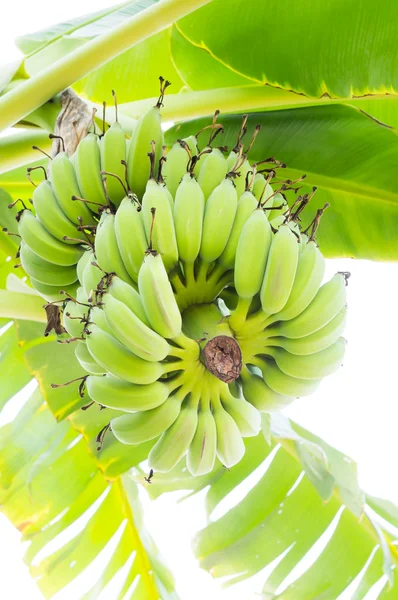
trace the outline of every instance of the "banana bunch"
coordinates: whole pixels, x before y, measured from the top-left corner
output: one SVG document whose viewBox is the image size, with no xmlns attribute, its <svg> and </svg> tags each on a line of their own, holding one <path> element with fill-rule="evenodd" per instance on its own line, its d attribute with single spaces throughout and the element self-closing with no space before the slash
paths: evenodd
<svg viewBox="0 0 398 600">
<path fill-rule="evenodd" d="M 274 183 L 276 170 L 285 166 L 274 159 L 263 160 L 264 168 L 250 163 L 247 156 L 260 128 L 256 126 L 247 148 L 243 145 L 248 119 L 244 117 L 236 145 L 228 155 L 226 148 L 213 146 L 222 129 L 214 115 L 213 123 L 194 136 L 178 140 L 166 155 L 164 146 L 160 112 L 167 83 L 163 79 L 158 103 L 139 119 L 129 142 L 117 120 L 100 136 L 94 130 L 79 142 L 72 158 L 61 152 L 51 162 L 51 174 L 35 188 L 32 196 L 33 212 L 25 209 L 18 214 L 21 263 L 36 290 L 50 302 L 62 302 L 63 324 L 75 346 L 75 356 L 86 373 L 82 386 L 91 402 L 122 412 L 108 424 L 113 436 L 126 445 L 154 441 L 148 458 L 152 470 L 167 472 L 185 457 L 188 470 L 195 476 L 211 472 L 217 459 L 229 468 L 238 463 L 245 452 L 244 438 L 257 435 L 261 428 L 261 413 L 281 410 L 296 398 L 314 393 L 323 378 L 339 369 L 345 352 L 346 287 L 348 274 L 340 273 L 324 283 L 325 261 L 314 239 L 325 207 L 319 210 L 303 232 L 300 218 L 315 191 L 287 200 L 286 194 L 297 182 Z M 210 129 L 210 138 L 201 151 L 198 137 Z"/>
</svg>

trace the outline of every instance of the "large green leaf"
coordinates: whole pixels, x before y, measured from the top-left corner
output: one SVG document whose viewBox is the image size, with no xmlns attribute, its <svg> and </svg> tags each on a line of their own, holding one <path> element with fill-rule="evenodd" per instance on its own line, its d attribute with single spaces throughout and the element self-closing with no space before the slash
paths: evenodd
<svg viewBox="0 0 398 600">
<path fill-rule="evenodd" d="M 396 39 L 395 24 L 398 18 L 398 5 L 390 0 L 381 0 L 376 7 L 371 0 L 364 0 L 359 3 L 355 0 L 319 2 L 287 0 L 283 2 L 266 3 L 256 0 L 230 0 L 227 8 L 224 0 L 214 0 L 211 4 L 178 22 L 179 30 L 194 44 L 204 48 L 231 69 L 256 81 L 266 83 L 311 96 L 318 97 L 324 94 L 341 97 L 355 96 L 373 93 L 398 92 L 398 56 L 396 52 Z"/>
<path fill-rule="evenodd" d="M 112 484 L 107 483 L 93 460 L 87 453 L 84 439 L 65 421 L 60 424 L 56 423 L 39 392 L 35 391 L 13 421 L 1 429 L 0 442 L 0 461 L 2 476 L 0 484 L 0 500 L 3 512 L 23 534 L 23 541 L 31 542 L 24 557 L 43 595 L 48 599 L 63 587 L 69 590 L 70 596 L 94 600 L 109 585 L 108 592 L 113 599 L 122 599 L 128 591 L 132 600 L 156 600 L 160 597 L 166 600 L 176 600 L 173 583 L 159 556 L 155 546 L 143 527 L 136 487 L 130 480 L 120 478 Z M 102 569 L 89 567 L 98 564 L 98 555 L 102 555 Z M 108 557 L 104 565 L 104 553 Z M 79 580 L 80 573 L 84 578 Z"/>
<path fill-rule="evenodd" d="M 398 197 L 395 172 L 398 161 L 398 139 L 396 133 L 380 125 L 354 108 L 338 105 L 307 108 L 251 114 L 249 118 L 248 140 L 256 123 L 261 124 L 261 129 L 250 155 L 251 160 L 257 162 L 269 156 L 273 156 L 286 163 L 288 168 L 278 173 L 293 179 L 305 173 L 307 177 L 303 191 L 314 185 L 318 187 L 318 191 L 306 212 L 308 221 L 318 208 L 328 202 L 332 205 L 324 215 L 317 239 L 323 252 L 328 257 L 345 257 L 368 258 L 375 260 L 398 260 L 398 249 L 396 233 L 398 229 Z M 224 125 L 225 133 L 217 138 L 219 144 L 226 144 L 230 149 L 235 145 L 242 118 L 237 115 L 220 116 L 219 122 Z M 199 119 L 176 126 L 167 132 L 166 139 L 170 145 L 174 140 L 199 131 L 210 120 Z"/>
<path fill-rule="evenodd" d="M 362 515 L 360 519 L 356 516 L 358 504 L 351 501 L 356 496 L 360 504 L 365 500 L 358 487 L 355 463 L 308 432 L 280 416 L 271 418 L 271 444 L 266 443 L 264 436 L 246 439 L 246 453 L 241 462 L 229 472 L 220 465 L 211 475 L 192 480 L 180 464 L 168 477 L 157 473 L 148 492 L 155 498 L 161 494 L 176 489 L 185 489 L 195 493 L 206 488 L 206 507 L 210 522 L 194 539 L 194 549 L 202 567 L 228 586 L 257 574 L 252 588 L 265 600 L 280 599 L 305 600 L 314 598 L 334 600 L 344 591 L 354 600 L 363 599 L 374 583 L 386 574 L 391 583 L 385 583 L 381 598 L 396 598 L 393 571 L 398 564 L 398 554 L 392 538 L 368 513 L 366 505 L 359 511 Z M 398 509 L 391 503 L 374 498 L 371 503 L 389 523 L 393 524 Z M 331 478 L 334 482 L 332 495 L 326 502 L 319 496 L 322 470 L 324 481 Z M 318 448 L 318 453 L 303 455 L 301 449 L 304 444 Z M 325 451 L 324 467 L 320 471 L 318 458 L 321 448 Z M 133 476 L 140 480 L 142 472 L 135 468 Z M 344 508 L 347 498 L 352 510 Z M 255 589 L 259 582 L 263 589 Z"/>
</svg>

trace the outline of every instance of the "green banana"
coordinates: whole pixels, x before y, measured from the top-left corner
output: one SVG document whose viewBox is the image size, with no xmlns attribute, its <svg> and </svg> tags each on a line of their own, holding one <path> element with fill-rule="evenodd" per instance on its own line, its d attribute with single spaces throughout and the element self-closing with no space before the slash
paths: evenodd
<svg viewBox="0 0 398 600">
<path fill-rule="evenodd" d="M 36 216 L 50 234 L 57 239 L 66 243 L 74 244 L 79 243 L 76 238 L 84 243 L 85 239 L 83 232 L 78 230 L 75 224 L 68 219 L 62 210 L 53 191 L 50 181 L 44 179 L 35 189 L 32 196 L 33 205 L 35 209 Z M 65 235 L 69 238 L 73 238 L 74 241 L 64 240 Z"/>
<path fill-rule="evenodd" d="M 102 367 L 94 360 L 89 351 L 85 342 L 78 342 L 75 348 L 75 355 L 78 361 L 82 367 L 89 373 L 93 375 L 104 375 L 107 371 Z"/>
<path fill-rule="evenodd" d="M 105 275 L 103 271 L 97 266 L 96 259 L 92 251 L 90 251 L 90 255 L 86 265 L 85 265 L 82 276 L 82 282 L 87 298 L 90 297 L 93 291 L 97 290 L 99 284 L 101 280 Z"/>
<path fill-rule="evenodd" d="M 143 305 L 143 301 L 138 292 L 131 286 L 115 275 L 108 286 L 108 291 L 113 297 L 122 302 L 144 323 L 150 327 L 150 323 L 148 319 Z"/>
<path fill-rule="evenodd" d="M 148 244 L 143 221 L 141 207 L 134 199 L 127 197 L 122 200 L 115 216 L 115 225 L 114 225 L 118 248 L 125 267 L 132 280 L 138 282 L 138 275 Z"/>
<path fill-rule="evenodd" d="M 303 337 L 294 339 L 285 337 L 279 337 L 269 338 L 266 342 L 266 346 L 278 346 L 293 354 L 301 356 L 315 353 L 323 350 L 338 340 L 344 331 L 347 308 L 344 306 L 336 316 L 328 323 L 323 327 L 310 335 Z"/>
<path fill-rule="evenodd" d="M 115 121 L 100 140 L 100 152 L 101 168 L 105 173 L 107 190 L 109 198 L 115 207 L 119 206 L 125 195 L 125 190 L 117 177 L 123 182 L 125 175 L 125 168 L 122 161 L 126 162 L 126 137 L 120 123 Z M 109 174 L 118 176 L 114 177 Z"/>
<path fill-rule="evenodd" d="M 260 367 L 265 383 L 274 391 L 281 395 L 299 397 L 309 395 L 316 391 L 320 383 L 320 379 L 316 380 L 311 380 L 293 377 L 282 372 L 276 364 L 274 359 L 264 357 L 256 361 L 256 365 Z"/>
<path fill-rule="evenodd" d="M 154 331 L 164 338 L 173 339 L 181 334 L 182 322 L 182 318 L 164 264 L 159 253 L 149 252 L 145 257 L 143 264 L 140 270 L 138 280 L 139 294 L 141 298 L 146 315 Z"/>
<path fill-rule="evenodd" d="M 313 241 L 306 244 L 299 257 L 296 273 L 290 295 L 283 309 L 272 317 L 272 321 L 281 321 L 293 319 L 305 310 L 314 298 L 319 289 L 322 282 L 325 270 L 325 259 Z"/>
<path fill-rule="evenodd" d="M 90 250 L 86 250 L 88 251 L 84 252 L 78 262 L 76 267 L 77 275 L 79 281 L 83 286 L 83 273 L 86 266 L 90 260 L 94 260 L 94 256 L 92 251 Z"/>
<path fill-rule="evenodd" d="M 245 452 L 245 446 L 238 426 L 233 418 L 224 410 L 219 401 L 215 403 L 213 414 L 217 433 L 217 455 L 218 457 L 225 467 L 230 468 L 239 462 L 242 458 Z"/>
<path fill-rule="evenodd" d="M 204 209 L 204 196 L 199 184 L 190 173 L 186 173 L 183 177 L 181 182 L 176 190 L 174 206 L 174 222 L 179 256 L 181 260 L 187 263 L 193 263 L 196 259 L 199 253 L 201 244 Z"/>
<path fill-rule="evenodd" d="M 35 254 L 47 261 L 60 266 L 71 266 L 76 264 L 80 258 L 84 250 L 81 246 L 76 245 L 72 246 L 60 241 L 55 238 L 48 232 L 40 221 L 28 210 L 24 210 L 19 216 L 18 231 L 21 237 Z"/>
<path fill-rule="evenodd" d="M 228 167 L 227 161 L 220 149 L 214 147 L 209 154 L 205 155 L 206 158 L 202 165 L 198 174 L 198 182 L 204 194 L 205 201 L 207 201 L 211 194 L 221 183 L 224 179 L 227 173 Z"/>
<path fill-rule="evenodd" d="M 100 325 L 90 324 L 87 328 L 86 342 L 89 351 L 95 360 L 113 376 L 139 385 L 146 385 L 158 380 L 165 372 L 163 365 L 157 362 L 143 360 L 129 350 L 109 333 L 101 329 Z"/>
<path fill-rule="evenodd" d="M 177 418 L 171 426 L 166 430 L 155 444 L 151 450 L 148 457 L 150 467 L 159 472 L 167 472 L 174 468 L 187 452 L 195 434 L 198 422 L 197 405 L 189 401 L 187 405 L 183 406 Z"/>
<path fill-rule="evenodd" d="M 88 307 L 87 308 L 81 305 L 70 300 L 66 305 L 63 314 L 63 324 L 66 330 L 72 338 L 78 338 L 82 337 L 83 331 L 85 328 L 85 316 L 87 315 Z"/>
<path fill-rule="evenodd" d="M 126 282 L 132 285 L 134 284 L 126 269 L 119 251 L 114 226 L 115 220 L 115 216 L 108 211 L 104 211 L 101 216 L 97 229 L 95 240 L 95 251 L 98 265 L 107 273 L 115 273 Z"/>
<path fill-rule="evenodd" d="M 203 225 L 202 239 L 200 251 L 200 258 L 205 263 L 211 263 L 221 256 L 227 244 L 232 228 L 237 208 L 237 195 L 235 187 L 230 178 L 225 178 L 214 190 L 211 194 L 206 203 Z"/>
<path fill-rule="evenodd" d="M 238 427 L 240 432 L 243 437 L 252 437 L 257 435 L 261 429 L 261 415 L 255 407 L 244 399 L 232 396 L 227 387 L 221 392 L 221 400 L 223 407 L 234 420 Z"/>
<path fill-rule="evenodd" d="M 262 377 L 247 370 L 246 376 L 242 370 L 242 386 L 243 394 L 247 402 L 250 402 L 259 412 L 268 412 L 279 411 L 293 402 L 294 398 L 280 394 L 272 390 L 266 383 Z"/>
<path fill-rule="evenodd" d="M 130 350 L 139 357 L 148 361 L 159 361 L 164 359 L 169 352 L 169 345 L 166 340 L 147 326 L 123 303 L 116 299 L 110 294 L 106 294 L 103 298 L 104 309 L 107 320 L 113 331 L 116 338 Z"/>
<path fill-rule="evenodd" d="M 86 204 L 78 200 L 72 200 L 72 197 L 81 197 L 82 193 L 79 187 L 74 166 L 64 151 L 55 156 L 51 162 L 51 168 L 50 179 L 59 204 L 62 210 L 72 223 L 80 226 L 81 222 L 85 225 L 94 225 L 95 223 L 93 215 Z"/>
<path fill-rule="evenodd" d="M 188 450 L 187 457 L 187 466 L 189 471 L 193 476 L 197 476 L 207 474 L 213 470 L 216 457 L 217 435 L 216 425 L 211 411 L 208 407 L 199 411 L 196 431 Z"/>
<path fill-rule="evenodd" d="M 138 412 L 134 414 L 128 414 L 117 417 L 111 421 L 112 432 L 119 441 L 126 444 L 138 444 L 158 437 L 172 425 L 179 415 L 181 406 L 181 400 L 177 394 L 171 396 L 162 404 L 156 408 L 148 411 Z"/>
<path fill-rule="evenodd" d="M 101 154 L 97 136 L 93 133 L 88 133 L 80 142 L 77 147 L 76 152 L 75 162 L 77 178 L 79 187 L 85 200 L 106 206 L 108 203 L 106 196 L 101 173 Z M 90 208 L 93 212 L 98 212 L 96 209 L 96 204 L 89 204 Z"/>
<path fill-rule="evenodd" d="M 299 249 L 297 239 L 288 226 L 281 226 L 275 235 L 271 245 L 260 294 L 262 306 L 265 313 L 272 314 L 279 312 L 284 308 L 291 292 L 297 268 Z"/>
<path fill-rule="evenodd" d="M 42 258 L 32 251 L 28 245 L 23 240 L 20 247 L 20 257 L 22 266 L 26 273 L 37 281 L 41 283 L 53 286 L 60 286 L 60 288 L 73 284 L 77 279 L 77 275 L 75 267 L 73 266 L 64 267 L 56 265 Z"/>
<path fill-rule="evenodd" d="M 164 178 L 167 188 L 173 197 L 175 197 L 178 187 L 185 174 L 187 173 L 187 169 L 190 159 L 189 155 L 182 142 L 179 139 L 172 147 L 167 155 L 167 159 L 163 167 L 162 174 Z"/>
<path fill-rule="evenodd" d="M 242 230 L 239 240 L 236 253 L 234 281 L 236 291 L 239 297 L 250 300 L 260 291 L 264 276 L 268 255 L 271 245 L 273 235 L 267 217 L 262 209 L 256 209 L 246 222 Z"/>
<path fill-rule="evenodd" d="M 155 154 L 153 167 L 153 171 L 157 172 L 160 157 L 161 157 L 164 140 L 161 124 L 160 108 L 161 103 L 153 107 L 137 121 L 133 133 L 127 157 L 128 173 L 128 181 L 130 188 L 137 196 L 141 200 L 145 192 L 148 180 L 151 174 L 151 166 L 147 154 L 151 152 L 152 142 L 155 142 Z"/>
<path fill-rule="evenodd" d="M 154 179 L 150 179 L 147 184 L 145 192 L 142 201 L 142 211 L 145 230 L 147 238 L 152 240 L 152 248 L 160 253 L 167 271 L 169 271 L 175 267 L 178 261 L 178 250 L 172 210 L 164 184 L 157 183 Z M 152 209 L 156 209 L 154 215 Z"/>
<path fill-rule="evenodd" d="M 267 329 L 267 335 L 272 336 L 283 336 L 291 338 L 300 338 L 308 336 L 317 331 L 329 323 L 341 310 L 344 306 L 346 301 L 346 295 L 345 276 L 341 273 L 337 273 L 332 279 L 321 286 L 316 295 L 312 301 L 303 312 L 293 319 L 288 321 L 281 321 Z"/>
<path fill-rule="evenodd" d="M 90 398 L 103 406 L 117 410 L 121 410 L 125 412 L 147 411 L 153 409 L 162 404 L 167 400 L 169 393 L 169 389 L 167 385 L 160 382 L 156 382 L 146 385 L 139 385 L 121 380 L 110 375 L 104 376 L 89 376 L 86 381 L 87 389 Z"/>
<path fill-rule="evenodd" d="M 236 213 L 231 232 L 224 250 L 217 262 L 223 267 L 223 272 L 234 268 L 236 252 L 242 230 L 245 224 L 254 211 L 256 210 L 258 202 L 250 191 L 245 191 L 239 198 Z"/>
<path fill-rule="evenodd" d="M 53 302 L 65 299 L 65 295 L 60 293 L 60 291 L 64 291 L 68 294 L 73 297 L 76 295 L 76 291 L 79 284 L 77 282 L 71 285 L 66 286 L 54 285 L 50 285 L 40 282 L 36 280 L 32 277 L 30 277 L 30 282 L 35 290 L 45 299 L 49 302 Z"/>
<path fill-rule="evenodd" d="M 345 342 L 344 338 L 339 338 L 336 342 L 324 349 L 316 353 L 303 356 L 292 354 L 282 348 L 277 348 L 267 349 L 267 353 L 273 357 L 279 369 L 284 373 L 292 377 L 297 377 L 302 379 L 317 380 L 331 374 L 341 366 L 345 350 Z"/>
<path fill-rule="evenodd" d="M 99 306 L 92 306 L 90 313 L 90 324 L 95 324 L 99 329 L 108 334 L 116 341 L 113 336 L 113 332 L 106 318 L 104 311 Z M 115 356 L 120 362 L 119 366 L 115 366 L 121 374 L 122 372 L 128 376 L 115 374 L 115 376 L 128 380 L 129 374 L 132 365 L 128 365 L 124 368 L 123 356 L 127 358 L 127 362 L 129 361 L 130 355 L 127 351 L 119 355 L 120 347 L 121 346 L 123 350 L 127 350 L 118 342 L 119 346 L 115 345 L 108 349 L 115 353 Z M 91 344 L 95 353 L 95 346 L 96 342 L 95 341 Z M 90 329 L 93 334 L 91 339 L 94 340 L 95 331 Z M 105 346 L 108 339 L 104 337 L 103 341 Z M 98 348 L 97 352 L 100 356 L 100 351 Z M 100 343 L 102 338 L 97 341 Z M 104 353 L 103 356 L 107 356 Z"/>
</svg>

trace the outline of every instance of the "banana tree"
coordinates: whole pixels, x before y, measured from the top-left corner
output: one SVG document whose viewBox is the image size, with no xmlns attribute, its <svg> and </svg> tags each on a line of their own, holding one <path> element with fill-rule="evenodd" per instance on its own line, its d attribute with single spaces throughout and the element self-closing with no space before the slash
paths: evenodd
<svg viewBox="0 0 398 600">
<path fill-rule="evenodd" d="M 367 495 L 358 485 L 356 462 L 282 415 L 294 397 L 308 394 L 343 361 L 347 273 L 341 273 L 322 286 L 325 256 L 393 260 L 398 259 L 396 169 L 398 163 L 395 29 L 398 7 L 385 0 L 375 9 L 368 0 L 315 6 L 310 2 L 266 5 L 258 0 L 211 0 L 146 0 L 127 2 L 17 39 L 24 58 L 0 71 L 0 167 L 0 311 L 1 409 L 21 392 L 28 398 L 14 420 L 0 429 L 0 507 L 29 543 L 25 559 L 45 598 L 64 588 L 74 597 L 95 599 L 103 592 L 114 598 L 177 598 L 174 581 L 144 525 L 137 489 L 144 484 L 153 498 L 180 489 L 190 495 L 207 488 L 205 501 L 209 522 L 192 543 L 201 567 L 230 585 L 264 571 L 259 597 L 336 600 L 342 594 L 360 600 L 376 585 L 380 598 L 398 598 L 394 574 L 398 561 L 397 544 L 398 508 L 389 501 Z M 239 487 L 245 497 L 224 515 L 214 519 L 218 506 Z M 91 564 L 90 581 L 81 589 L 78 576 Z M 95 563 L 97 555 L 107 556 L 106 568 L 100 574 Z M 66 540 L 61 536 L 74 524 L 78 533 Z M 159 115 L 169 124 L 164 138 Z M 57 551 L 51 543 L 64 539 Z"/>
</svg>

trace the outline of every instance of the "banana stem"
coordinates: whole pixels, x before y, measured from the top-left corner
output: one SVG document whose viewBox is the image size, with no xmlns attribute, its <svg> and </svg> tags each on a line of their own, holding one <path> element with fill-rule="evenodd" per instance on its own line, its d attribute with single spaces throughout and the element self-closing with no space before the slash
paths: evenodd
<svg viewBox="0 0 398 600">
<path fill-rule="evenodd" d="M 170 282 L 176 291 L 177 294 L 185 289 L 185 287 L 181 281 L 181 280 L 177 271 L 169 277 Z"/>
<path fill-rule="evenodd" d="M 184 267 L 185 285 L 188 288 L 193 285 L 195 284 L 194 262 L 184 262 L 183 265 Z"/>
<path fill-rule="evenodd" d="M 40 297 L 32 294 L 26 294 L 17 292 L 13 292 L 4 290 L 0 290 L 0 317 L 3 318 L 17 319 L 33 321 L 42 323 L 46 323 L 47 319 L 45 311 L 43 307 L 44 300 Z"/>
<path fill-rule="evenodd" d="M 155 4 L 124 21 L 118 26 L 81 46 L 25 82 L 10 91 L 0 98 L 0 130 L 10 127 L 37 108 L 49 100 L 58 93 L 103 64 L 156 33 L 163 30 L 182 17 L 210 2 L 210 0 L 165 0 Z"/>
<path fill-rule="evenodd" d="M 246 320 L 247 314 L 251 304 L 252 298 L 245 298 L 239 297 L 238 304 L 235 310 L 230 317 L 229 324 L 233 330 L 239 332 Z"/>
<path fill-rule="evenodd" d="M 199 265 L 199 268 L 197 274 L 197 282 L 201 282 L 205 283 L 207 278 L 207 274 L 210 266 L 209 264 L 202 261 L 201 261 Z"/>
<path fill-rule="evenodd" d="M 219 263 L 216 263 L 214 269 L 211 271 L 210 275 L 210 279 L 216 281 L 216 282 L 222 277 L 225 272 L 225 269 L 223 265 Z"/>
</svg>

